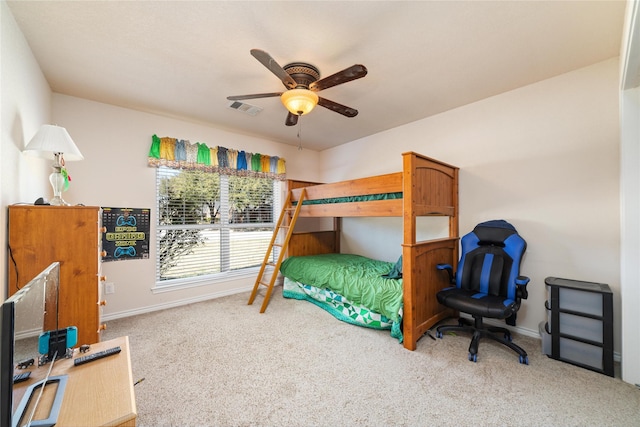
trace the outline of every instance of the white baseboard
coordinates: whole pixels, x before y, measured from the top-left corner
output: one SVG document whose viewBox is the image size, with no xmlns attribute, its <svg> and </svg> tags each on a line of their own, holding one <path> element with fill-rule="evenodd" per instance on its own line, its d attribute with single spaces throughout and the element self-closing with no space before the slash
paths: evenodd
<svg viewBox="0 0 640 427">
<path fill-rule="evenodd" d="M 220 292 L 215 292 L 191 298 L 177 300 L 166 303 L 144 307 L 133 310 L 127 310 L 102 316 L 101 320 L 104 322 L 117 319 L 129 317 L 152 312 L 168 309 L 190 304 L 209 300 L 244 292 L 251 291 L 253 287 L 247 287 L 237 288 Z"/>
</svg>

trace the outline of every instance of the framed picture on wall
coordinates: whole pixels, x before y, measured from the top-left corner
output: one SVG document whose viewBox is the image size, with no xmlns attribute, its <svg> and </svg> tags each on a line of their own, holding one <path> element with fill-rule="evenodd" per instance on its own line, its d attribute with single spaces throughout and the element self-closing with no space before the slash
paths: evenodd
<svg viewBox="0 0 640 427">
<path fill-rule="evenodd" d="M 105 231 L 102 236 L 102 245 L 103 255 L 102 259 L 104 262 L 129 260 L 136 259 L 148 259 L 149 253 L 150 209 L 138 208 L 124 208 L 102 207 L 102 223 Z"/>
</svg>

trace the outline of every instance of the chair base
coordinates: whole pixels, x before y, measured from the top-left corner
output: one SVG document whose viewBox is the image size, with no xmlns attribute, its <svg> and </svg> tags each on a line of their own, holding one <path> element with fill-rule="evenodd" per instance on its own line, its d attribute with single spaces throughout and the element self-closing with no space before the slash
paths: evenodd
<svg viewBox="0 0 640 427">
<path fill-rule="evenodd" d="M 450 331 L 457 332 L 467 332 L 472 334 L 472 339 L 469 348 L 469 352 L 468 359 L 473 362 L 477 362 L 477 357 L 479 342 L 481 338 L 490 338 L 508 347 L 514 351 L 519 355 L 519 363 L 528 365 L 528 356 L 525 350 L 512 342 L 512 337 L 510 332 L 507 328 L 490 326 L 485 327 L 483 324 L 483 318 L 479 316 L 473 316 L 475 322 L 471 323 L 468 319 L 458 318 L 458 325 L 441 325 L 436 328 L 436 336 L 443 339 L 443 334 Z"/>
</svg>

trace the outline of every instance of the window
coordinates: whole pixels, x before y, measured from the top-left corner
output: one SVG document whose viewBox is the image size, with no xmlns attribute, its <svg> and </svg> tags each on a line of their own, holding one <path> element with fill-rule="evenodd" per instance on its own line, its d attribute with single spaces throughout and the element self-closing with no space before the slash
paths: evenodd
<svg viewBox="0 0 640 427">
<path fill-rule="evenodd" d="M 225 278 L 233 274 L 246 273 L 261 265 L 270 242 L 280 208 L 280 182 L 270 178 L 229 175 L 201 170 L 184 170 L 160 167 L 156 171 L 157 214 L 156 241 L 157 246 L 156 269 L 156 286 L 161 287 L 206 279 Z"/>
</svg>

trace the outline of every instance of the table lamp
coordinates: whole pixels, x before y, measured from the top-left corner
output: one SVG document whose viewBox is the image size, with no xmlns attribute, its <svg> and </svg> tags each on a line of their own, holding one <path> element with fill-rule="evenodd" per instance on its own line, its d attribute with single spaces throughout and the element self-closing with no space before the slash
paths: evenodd
<svg viewBox="0 0 640 427">
<path fill-rule="evenodd" d="M 66 179 L 65 158 L 70 161 L 83 160 L 84 158 L 65 128 L 54 125 L 43 125 L 29 142 L 23 151 L 28 154 L 43 158 L 54 159 L 53 171 L 49 177 L 49 180 L 53 189 L 54 196 L 50 203 L 52 205 L 70 205 L 62 199 L 61 193 L 65 188 Z"/>
</svg>

